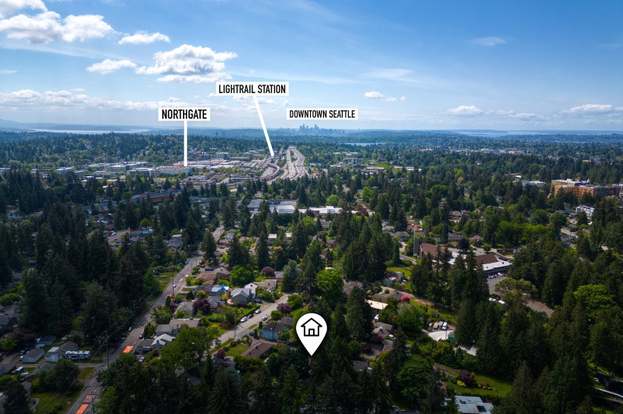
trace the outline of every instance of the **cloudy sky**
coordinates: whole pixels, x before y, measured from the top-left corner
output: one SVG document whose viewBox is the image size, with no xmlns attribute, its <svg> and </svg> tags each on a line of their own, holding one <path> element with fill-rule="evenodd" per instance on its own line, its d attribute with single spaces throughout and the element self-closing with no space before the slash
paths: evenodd
<svg viewBox="0 0 623 414">
<path fill-rule="evenodd" d="M 158 104 L 169 102 L 210 105 L 214 127 L 260 127 L 254 107 L 249 100 L 213 96 L 215 80 L 289 80 L 290 97 L 260 100 L 268 127 L 297 127 L 301 122 L 285 120 L 287 106 L 344 106 L 360 108 L 359 121 L 319 124 L 328 127 L 418 129 L 623 129 L 623 3 L 619 0 L 583 1 L 567 0 L 506 2 L 490 1 L 411 1 L 215 0 L 0 0 L 0 119 L 33 122 L 156 125 Z"/>
</svg>

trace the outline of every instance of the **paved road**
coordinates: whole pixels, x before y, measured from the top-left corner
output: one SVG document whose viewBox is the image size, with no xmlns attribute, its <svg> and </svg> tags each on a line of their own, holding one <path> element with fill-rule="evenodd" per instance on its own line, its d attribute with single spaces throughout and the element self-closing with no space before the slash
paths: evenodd
<svg viewBox="0 0 623 414">
<path fill-rule="evenodd" d="M 85 385 L 79 396 L 69 409 L 67 414 L 74 414 L 88 395 L 91 400 L 98 399 L 102 391 L 102 387 L 97 380 L 97 374 L 107 368 L 108 364 L 114 362 L 119 356 L 124 348 L 129 345 L 134 346 L 139 340 L 140 336 L 143 332 L 145 327 L 150 320 L 152 311 L 157 307 L 165 304 L 167 296 L 173 293 L 178 293 L 185 287 L 185 277 L 192 272 L 193 268 L 198 265 L 202 258 L 202 255 L 197 255 L 187 260 L 186 264 L 175 276 L 157 299 L 152 302 L 144 313 L 134 321 L 133 329 L 128 334 L 118 347 L 104 356 L 104 362 L 95 365 L 95 369 L 93 375 L 85 381 Z M 219 227 L 213 233 L 215 240 L 219 240 L 224 232 L 224 227 Z"/>
<path fill-rule="evenodd" d="M 280 179 L 289 179 L 293 180 L 304 177 L 310 175 L 304 165 L 305 159 L 304 155 L 295 147 L 291 146 L 285 150 L 286 163 L 282 171 L 282 174 L 269 181 L 270 182 Z"/>
<path fill-rule="evenodd" d="M 263 303 L 260 308 L 261 313 L 252 315 L 253 316 L 243 323 L 239 323 L 234 330 L 225 331 L 218 339 L 221 344 L 229 340 L 239 339 L 253 331 L 256 325 L 266 317 L 270 319 L 271 312 L 277 310 L 279 304 L 287 303 L 289 295 L 285 294 L 273 303 Z"/>
</svg>

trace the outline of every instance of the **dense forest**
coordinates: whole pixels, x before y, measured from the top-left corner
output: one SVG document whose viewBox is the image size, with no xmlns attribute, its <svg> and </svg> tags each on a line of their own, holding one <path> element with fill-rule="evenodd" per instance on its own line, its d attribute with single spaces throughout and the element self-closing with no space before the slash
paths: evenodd
<svg viewBox="0 0 623 414">
<path fill-rule="evenodd" d="M 304 137 L 277 140 L 279 146 L 294 142 L 315 167 L 311 176 L 297 180 L 249 181 L 233 187 L 216 183 L 198 188 L 185 187 L 179 178 L 129 177 L 106 184 L 74 175 L 39 171 L 57 166 L 119 160 L 169 161 L 179 151 L 180 139 L 163 135 L 32 136 L 15 145 L 9 132 L 0 145 L 1 162 L 8 167 L 0 179 L 0 288 L 0 303 L 20 306 L 19 331 L 0 341 L 5 350 L 17 350 L 36 335 L 75 336 L 77 341 L 100 354 L 114 346 L 162 289 L 157 280 L 162 270 L 178 271 L 189 257 L 230 268 L 232 287 L 258 280 L 266 267 L 284 273 L 277 292 L 290 295 L 277 316 L 317 312 L 329 322 L 329 333 L 318 352 L 311 359 L 291 329 L 266 360 L 236 354 L 235 371 L 222 364 L 226 351 L 214 341 L 218 334 L 204 326 L 181 329 L 174 342 L 140 360 L 134 355 L 123 355 L 98 375 L 104 389 L 97 410 L 104 413 L 224 412 L 285 413 L 388 413 L 398 407 L 426 412 L 454 412 L 451 372 L 460 371 L 460 381 L 467 386 L 482 375 L 508 385 L 505 395 L 489 395 L 499 413 L 540 413 L 599 412 L 607 406 L 596 392 L 596 375 L 623 376 L 623 215 L 620 198 L 549 192 L 550 179 L 577 178 L 601 184 L 622 182 L 623 150 L 614 137 L 584 139 L 498 139 L 422 136 L 418 140 L 390 134 L 382 145 L 360 146 L 320 143 Z M 501 286 L 502 298 L 491 296 L 486 275 L 476 261 L 476 248 L 512 256 L 512 266 Z M 297 209 L 328 205 L 340 207 L 341 213 L 323 218 L 305 212 L 279 215 L 264 201 L 255 215 L 246 206 L 257 197 L 267 200 L 295 200 Z M 376 319 L 367 299 L 384 291 L 390 269 L 400 269 L 407 279 L 395 288 L 414 297 L 414 301 L 389 300 Z M 353 367 L 379 340 L 372 332 L 378 321 L 393 326 L 392 349 L 371 359 L 367 370 Z M 256 141 L 211 136 L 193 141 L 203 152 L 215 147 L 235 154 L 259 147 Z M 433 341 L 423 332 L 442 315 L 456 326 L 453 341 Z M 111 232 L 149 228 L 149 236 L 135 243 L 126 235 L 117 248 L 107 241 Z M 132 195 L 174 189 L 171 199 L 156 204 L 149 200 L 133 201 Z M 37 379 L 40 390 L 53 383 L 54 375 L 76 376 L 70 363 Z M 219 256 L 213 233 L 218 227 L 234 235 L 225 252 Z M 18 406 L 23 395 L 12 379 L 0 384 Z M 438 255 L 413 255 L 423 242 L 438 245 Z M 175 234 L 182 234 L 182 248 L 174 251 L 165 244 Z M 108 230 L 97 220 L 105 206 L 113 225 Z M 525 305 L 528 299 L 542 304 L 553 312 L 540 313 Z M 346 157 L 358 158 L 364 166 L 347 167 L 339 163 Z M 595 207 L 591 217 L 574 212 L 579 204 Z M 572 226 L 578 238 L 570 243 L 561 233 Z M 459 254 L 452 258 L 446 247 L 451 245 Z M 208 201 L 200 205 L 190 200 L 199 197 Z M 530 185 L 529 180 L 540 180 L 546 185 Z M 476 347 L 475 356 L 464 350 Z M 8 218 L 16 210 L 20 218 Z"/>
</svg>

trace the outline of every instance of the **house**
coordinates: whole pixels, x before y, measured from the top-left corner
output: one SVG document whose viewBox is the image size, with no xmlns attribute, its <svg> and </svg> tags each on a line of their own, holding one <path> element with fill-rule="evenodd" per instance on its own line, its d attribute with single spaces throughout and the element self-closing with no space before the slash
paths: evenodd
<svg viewBox="0 0 623 414">
<path fill-rule="evenodd" d="M 271 351 L 276 344 L 269 342 L 261 340 L 254 340 L 246 351 L 241 355 L 249 357 L 261 358 Z"/>
<path fill-rule="evenodd" d="M 213 364 L 214 368 L 219 368 L 235 370 L 236 368 L 236 364 L 234 358 L 230 356 L 226 356 L 223 350 L 221 349 L 214 354 L 213 359 Z"/>
<path fill-rule="evenodd" d="M 591 220 L 595 210 L 595 208 L 587 205 L 580 205 L 576 207 L 576 214 L 583 212 L 589 220 Z"/>
<path fill-rule="evenodd" d="M 229 280 L 231 275 L 230 271 L 223 267 L 219 267 L 214 270 L 217 280 L 226 279 L 224 280 Z"/>
<path fill-rule="evenodd" d="M 303 335 L 306 336 L 320 336 L 320 329 L 324 326 L 315 320 L 315 319 L 311 318 L 303 324 L 301 325 L 303 329 Z"/>
<path fill-rule="evenodd" d="M 144 354 L 149 352 L 153 350 L 153 340 L 151 339 L 143 339 L 136 343 L 136 345 L 134 351 L 137 354 Z"/>
<path fill-rule="evenodd" d="M 36 363 L 41 359 L 42 359 L 45 354 L 45 352 L 40 348 L 33 348 L 24 354 L 21 358 L 22 362 L 28 364 L 32 364 Z"/>
<path fill-rule="evenodd" d="M 229 290 L 229 287 L 225 285 L 219 284 L 213 286 L 212 287 L 209 293 L 212 295 L 219 296 L 225 293 Z"/>
<path fill-rule="evenodd" d="M 152 342 L 152 348 L 156 349 L 160 349 L 175 339 L 175 337 L 165 333 L 166 334 L 159 335 L 154 338 Z"/>
<path fill-rule="evenodd" d="M 255 283 L 257 287 L 265 290 L 271 292 L 275 291 L 277 286 L 277 280 L 275 279 L 266 279 Z"/>
<path fill-rule="evenodd" d="M 387 307 L 387 303 L 385 303 L 373 300 L 368 299 L 366 301 L 374 311 L 379 312 L 380 312 Z"/>
<path fill-rule="evenodd" d="M 363 289 L 363 283 L 358 281 L 346 281 L 343 283 L 343 287 L 342 289 L 345 295 L 350 296 L 350 295 L 355 288 L 362 289 Z"/>
<path fill-rule="evenodd" d="M 183 326 L 191 328 L 195 328 L 199 326 L 199 319 L 193 319 L 181 318 L 175 319 L 175 318 L 170 320 L 168 324 L 157 324 L 155 331 L 156 335 L 169 334 L 167 335 L 176 336 Z"/>
<path fill-rule="evenodd" d="M 275 271 L 272 267 L 268 266 L 264 266 L 266 267 L 262 268 L 261 273 L 265 276 L 271 278 L 275 278 Z"/>
<path fill-rule="evenodd" d="M 75 343 L 71 341 L 67 341 L 60 345 L 59 348 L 62 356 L 63 355 L 64 356 L 66 352 L 74 352 L 79 350 L 79 346 Z"/>
<path fill-rule="evenodd" d="M 185 302 L 181 302 L 177 307 L 175 313 L 181 315 L 186 315 L 191 316 L 193 313 L 193 305 L 191 301 L 183 301 Z"/>
<path fill-rule="evenodd" d="M 168 325 L 171 326 L 173 331 L 176 336 L 182 328 L 183 327 L 193 328 L 197 328 L 199 325 L 199 319 L 189 319 L 185 318 L 181 319 L 177 319 L 173 318 L 175 319 L 171 319 Z"/>
<path fill-rule="evenodd" d="M 48 362 L 55 363 L 59 361 L 62 357 L 61 350 L 60 352 L 60 347 L 56 346 L 50 348 L 46 354 L 44 359 Z"/>
<path fill-rule="evenodd" d="M 265 324 L 260 331 L 260 337 L 266 340 L 276 342 L 274 341 L 279 341 L 281 336 L 291 328 L 292 322 L 292 318 L 285 317 L 278 321 L 271 321 Z"/>
<path fill-rule="evenodd" d="M 181 248 L 183 244 L 182 235 L 180 234 L 175 234 L 171 236 L 171 237 L 166 243 L 167 247 L 171 249 L 177 250 L 181 249 Z"/>
<path fill-rule="evenodd" d="M 412 294 L 389 287 L 384 287 L 381 292 L 372 295 L 371 299 L 375 301 L 384 303 L 386 304 L 393 300 L 399 302 L 408 302 L 414 298 Z"/>
<path fill-rule="evenodd" d="M 492 414 L 494 410 L 493 404 L 484 402 L 480 397 L 472 396 L 467 396 L 455 395 L 455 403 L 457 410 L 460 414 Z"/>
<path fill-rule="evenodd" d="M 45 337 L 40 337 L 36 339 L 36 348 L 44 348 L 50 346 L 54 342 L 56 338 L 53 336 L 43 336 Z"/>
<path fill-rule="evenodd" d="M 328 206 L 321 207 L 311 207 L 306 210 L 302 209 L 302 213 L 308 213 L 315 216 L 328 216 L 339 215 L 342 211 L 342 207 Z"/>
<path fill-rule="evenodd" d="M 244 288 L 249 294 L 251 297 L 255 297 L 256 295 L 256 291 L 258 287 L 258 286 L 256 283 L 252 282 L 245 285 Z"/>
<path fill-rule="evenodd" d="M 206 284 L 211 285 L 215 284 L 217 280 L 216 274 L 212 271 L 206 271 L 202 272 L 197 275 L 197 279 L 201 280 L 202 282 Z"/>
<path fill-rule="evenodd" d="M 484 273 L 488 276 L 497 273 L 502 273 L 506 272 L 510 268 L 511 264 L 510 262 L 503 259 L 492 253 L 487 253 L 487 254 L 475 256 L 476 265 L 481 267 Z"/>
<path fill-rule="evenodd" d="M 85 350 L 77 350 L 75 351 L 69 350 L 64 352 L 63 357 L 66 359 L 74 361 L 79 361 L 86 360 L 90 359 L 91 355 L 91 351 Z"/>
<path fill-rule="evenodd" d="M 374 324 L 374 328 L 372 332 L 376 337 L 382 340 L 384 340 L 391 335 L 391 334 L 393 327 L 392 325 L 387 323 L 375 321 Z"/>
<path fill-rule="evenodd" d="M 253 283 L 249 283 L 242 288 L 237 288 L 233 289 L 230 295 L 230 298 L 233 304 L 239 306 L 244 306 L 248 304 L 255 296 L 257 285 Z"/>
<path fill-rule="evenodd" d="M 437 258 L 441 253 L 447 252 L 447 247 L 433 244 L 429 243 L 421 243 L 419 247 L 419 253 L 420 257 L 423 257 L 429 255 L 433 258 Z"/>
<path fill-rule="evenodd" d="M 248 304 L 251 299 L 247 291 L 246 291 L 242 288 L 237 288 L 232 291 L 230 296 L 231 302 L 235 305 L 240 306 L 244 306 Z"/>
</svg>

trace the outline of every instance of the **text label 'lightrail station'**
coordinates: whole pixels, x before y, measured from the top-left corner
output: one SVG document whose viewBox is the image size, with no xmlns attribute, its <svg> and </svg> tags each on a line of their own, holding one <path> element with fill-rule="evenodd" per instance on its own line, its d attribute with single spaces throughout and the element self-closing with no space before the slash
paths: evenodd
<svg viewBox="0 0 623 414">
<path fill-rule="evenodd" d="M 257 82 L 235 81 L 222 81 L 216 83 L 216 94 L 225 96 L 240 95 L 245 95 L 249 96 L 253 95 L 268 96 L 289 96 L 289 83 L 281 81 L 277 82 Z"/>
</svg>

